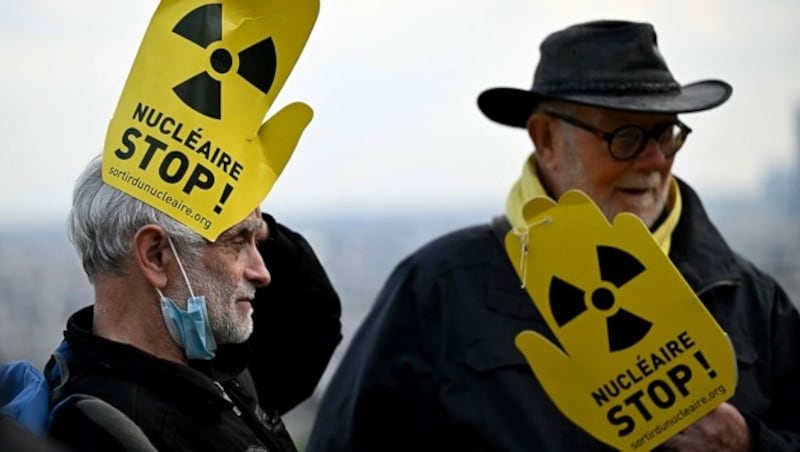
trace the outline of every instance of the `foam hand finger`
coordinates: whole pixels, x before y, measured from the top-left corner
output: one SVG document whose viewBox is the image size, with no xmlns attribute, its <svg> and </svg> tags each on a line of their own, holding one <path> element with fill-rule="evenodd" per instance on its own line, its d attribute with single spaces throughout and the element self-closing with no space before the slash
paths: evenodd
<svg viewBox="0 0 800 452">
<path fill-rule="evenodd" d="M 590 422 L 598 422 L 590 418 L 598 413 L 584 409 L 583 404 L 576 400 L 576 395 L 584 393 L 586 382 L 581 369 L 566 355 L 556 346 L 541 335 L 533 331 L 523 331 L 516 336 L 515 345 L 525 357 L 529 365 L 551 400 L 555 403 L 561 412 L 579 425 L 585 425 Z"/>
</svg>

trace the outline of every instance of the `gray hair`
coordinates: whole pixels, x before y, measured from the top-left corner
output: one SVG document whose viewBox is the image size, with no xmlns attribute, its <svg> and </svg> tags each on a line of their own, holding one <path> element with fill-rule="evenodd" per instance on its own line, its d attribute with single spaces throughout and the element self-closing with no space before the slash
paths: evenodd
<svg viewBox="0 0 800 452">
<path fill-rule="evenodd" d="M 67 218 L 67 232 L 70 240 L 80 256 L 84 270 L 90 281 L 94 282 L 96 275 L 101 274 L 123 275 L 125 263 L 133 256 L 132 240 L 136 232 L 145 225 L 154 224 L 163 228 L 186 260 L 193 261 L 199 258 L 202 246 L 207 243 L 203 237 L 160 211 L 105 183 L 102 179 L 102 158 L 99 154 L 91 160 L 77 180 L 74 187 L 72 208 Z"/>
</svg>

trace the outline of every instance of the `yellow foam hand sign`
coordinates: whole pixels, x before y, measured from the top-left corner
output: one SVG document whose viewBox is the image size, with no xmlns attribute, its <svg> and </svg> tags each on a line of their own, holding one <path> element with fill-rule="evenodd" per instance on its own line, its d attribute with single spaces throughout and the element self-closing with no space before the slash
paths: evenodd
<svg viewBox="0 0 800 452">
<path fill-rule="evenodd" d="M 728 338 L 654 240 L 640 219 L 629 213 L 619 214 L 610 225 L 597 206 L 582 192 L 572 191 L 563 195 L 557 204 L 548 198 L 535 198 L 522 210 L 528 227 L 525 231 L 510 231 L 506 237 L 506 250 L 532 300 L 559 342 L 554 344 L 535 331 L 523 331 L 516 336 L 516 344 L 547 394 L 566 417 L 597 439 L 621 450 L 649 450 L 681 431 L 733 395 L 737 379 L 734 353 Z"/>
<path fill-rule="evenodd" d="M 286 165 L 312 115 L 311 108 L 302 103 L 291 103 L 261 125 L 266 114 L 293 68 L 315 23 L 319 7 L 319 0 L 162 0 L 153 16 L 140 47 L 107 133 L 103 159 L 103 176 L 105 182 L 169 215 L 212 241 L 255 209 L 266 196 Z"/>
</svg>

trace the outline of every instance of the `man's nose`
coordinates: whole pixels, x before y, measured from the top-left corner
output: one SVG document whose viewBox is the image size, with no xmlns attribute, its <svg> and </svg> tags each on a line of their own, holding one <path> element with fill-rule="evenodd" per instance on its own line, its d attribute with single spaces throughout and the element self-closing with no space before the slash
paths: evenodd
<svg viewBox="0 0 800 452">
<path fill-rule="evenodd" d="M 249 254 L 249 260 L 245 270 L 245 278 L 257 287 L 262 287 L 268 285 L 271 281 L 271 275 L 269 271 L 266 267 L 262 258 L 256 247 L 254 246 Z"/>
<path fill-rule="evenodd" d="M 636 166 L 648 167 L 657 166 L 663 166 L 667 160 L 664 153 L 668 153 L 672 150 L 662 148 L 657 139 L 651 136 L 648 136 L 643 150 L 636 156 L 635 161 Z"/>
</svg>

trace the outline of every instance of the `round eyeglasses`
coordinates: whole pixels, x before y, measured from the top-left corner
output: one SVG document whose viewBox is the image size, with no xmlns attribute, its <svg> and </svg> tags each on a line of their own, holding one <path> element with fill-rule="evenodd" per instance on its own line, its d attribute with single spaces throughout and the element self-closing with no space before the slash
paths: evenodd
<svg viewBox="0 0 800 452">
<path fill-rule="evenodd" d="M 646 146 L 650 138 L 654 139 L 665 158 L 671 158 L 684 144 L 688 135 L 693 130 L 679 120 L 673 123 L 663 125 L 648 129 L 635 125 L 624 125 L 610 132 L 600 130 L 578 119 L 559 112 L 544 111 L 549 115 L 569 124 L 593 133 L 607 141 L 609 153 L 615 160 L 624 161 L 633 159 L 639 155 Z"/>
</svg>

